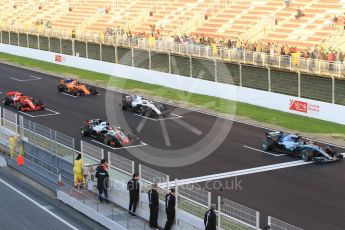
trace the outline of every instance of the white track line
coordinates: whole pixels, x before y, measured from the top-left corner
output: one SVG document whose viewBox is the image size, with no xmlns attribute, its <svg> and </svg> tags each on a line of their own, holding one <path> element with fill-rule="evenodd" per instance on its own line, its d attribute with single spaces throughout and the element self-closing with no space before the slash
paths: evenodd
<svg viewBox="0 0 345 230">
<path fill-rule="evenodd" d="M 63 92 L 60 93 L 60 94 L 68 96 L 75 98 L 78 98 L 78 96 L 76 96 Z"/>
<path fill-rule="evenodd" d="M 160 118 L 153 118 L 145 116 L 144 116 L 137 114 L 134 113 L 134 115 L 140 117 L 154 121 L 162 121 L 167 120 L 178 119 L 183 118 L 182 116 L 175 114 L 170 114 L 174 117 Z"/>
<path fill-rule="evenodd" d="M 116 148 L 105 144 L 95 140 L 90 140 L 93 142 L 104 146 L 110 148 L 114 150 L 123 149 L 138 147 L 145 146 L 149 145 L 143 142 L 139 142 L 141 143 L 137 145 L 128 146 L 124 147 L 120 147 Z"/>
<path fill-rule="evenodd" d="M 19 111 L 19 113 L 21 113 L 33 118 L 40 117 L 51 116 L 55 115 L 59 115 L 60 113 L 50 109 L 46 108 L 44 109 L 53 113 L 38 115 L 32 115 L 27 112 Z M 40 111 L 35 111 L 38 112 Z M 44 111 L 43 109 L 42 111 Z"/>
<path fill-rule="evenodd" d="M 223 173 L 204 176 L 186 179 L 180 180 L 177 181 L 178 185 L 183 185 L 197 183 L 228 178 L 239 176 L 264 172 L 281 169 L 286 168 L 299 166 L 304 165 L 311 164 L 314 162 L 305 162 L 302 160 L 297 160 L 299 161 L 295 161 L 289 162 L 276 164 L 257 167 L 241 170 L 234 171 Z M 159 186 L 164 186 L 164 184 L 163 184 Z"/>
<path fill-rule="evenodd" d="M 63 223 L 70 228 L 76 230 L 78 230 L 79 229 L 68 222 L 51 211 L 46 207 L 40 204 L 36 201 L 25 194 L 11 185 L 4 181 L 5 180 L 0 179 L 1 184 L 2 183 L 28 200 L 38 207 L 52 216 Z"/>
<path fill-rule="evenodd" d="M 34 79 L 19 79 L 11 77 L 9 78 L 16 81 L 24 82 L 29 81 L 41 80 L 41 78 L 33 76 L 28 76 Z"/>
<path fill-rule="evenodd" d="M 243 146 L 243 147 L 249 149 L 260 152 L 270 155 L 277 157 L 285 156 L 288 154 L 276 154 L 265 151 L 248 146 L 244 145 Z"/>
</svg>

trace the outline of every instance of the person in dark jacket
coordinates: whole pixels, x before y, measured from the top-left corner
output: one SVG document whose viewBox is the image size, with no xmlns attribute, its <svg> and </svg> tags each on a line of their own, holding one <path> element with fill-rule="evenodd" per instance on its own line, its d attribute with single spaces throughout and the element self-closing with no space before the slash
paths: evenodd
<svg viewBox="0 0 345 230">
<path fill-rule="evenodd" d="M 149 205 L 150 211 L 150 220 L 149 218 L 150 227 L 154 229 L 158 229 L 158 222 L 159 204 L 159 195 L 157 191 L 158 186 L 156 183 L 152 185 L 152 189 L 148 192 Z"/>
<path fill-rule="evenodd" d="M 129 191 L 130 198 L 129 209 L 129 214 L 133 216 L 135 216 L 136 209 L 139 199 L 140 190 L 139 179 L 139 175 L 137 174 L 133 174 L 132 179 L 133 180 L 128 181 L 127 188 Z"/>
<path fill-rule="evenodd" d="M 166 195 L 165 200 L 166 206 L 165 206 L 167 218 L 167 221 L 165 225 L 164 230 L 170 230 L 174 222 L 175 218 L 175 207 L 176 201 L 175 194 L 175 190 L 173 187 L 170 191 L 170 193 Z"/>
<path fill-rule="evenodd" d="M 212 204 L 210 210 L 208 210 L 205 214 L 204 218 L 205 230 L 217 230 L 217 217 L 215 212 L 216 206 L 215 204 Z"/>
<path fill-rule="evenodd" d="M 97 181 L 97 187 L 99 194 L 99 199 L 101 203 L 105 200 L 105 202 L 109 204 L 107 191 L 108 187 L 109 175 L 107 170 L 108 166 L 107 162 L 104 158 L 103 160 L 102 158 L 101 163 L 96 169 L 96 175 L 95 175 L 98 180 Z M 104 192 L 104 196 L 103 198 L 103 194 Z M 105 196 L 105 199 L 104 198 Z"/>
</svg>

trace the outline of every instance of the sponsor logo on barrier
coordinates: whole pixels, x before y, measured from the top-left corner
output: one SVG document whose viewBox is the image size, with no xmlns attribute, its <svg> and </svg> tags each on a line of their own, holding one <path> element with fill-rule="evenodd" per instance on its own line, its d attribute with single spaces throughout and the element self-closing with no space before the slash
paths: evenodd
<svg viewBox="0 0 345 230">
<path fill-rule="evenodd" d="M 305 113 L 319 113 L 320 111 L 320 107 L 319 105 L 306 102 L 297 100 L 293 100 L 291 99 L 290 101 L 289 110 Z"/>
<path fill-rule="evenodd" d="M 60 62 L 60 63 L 64 61 L 64 57 L 61 55 L 55 55 L 55 62 Z"/>
</svg>

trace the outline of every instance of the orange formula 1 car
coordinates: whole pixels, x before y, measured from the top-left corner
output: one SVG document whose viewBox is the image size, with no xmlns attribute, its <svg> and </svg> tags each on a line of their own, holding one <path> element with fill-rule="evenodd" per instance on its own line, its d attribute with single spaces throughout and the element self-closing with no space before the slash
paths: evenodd
<svg viewBox="0 0 345 230">
<path fill-rule="evenodd" d="M 64 80 L 60 80 L 60 82 L 58 86 L 57 87 L 59 92 L 64 93 L 70 94 L 74 96 L 96 95 L 98 95 L 98 93 L 94 88 L 88 87 L 84 84 L 83 84 L 76 80 L 72 79 L 62 79 Z"/>
<path fill-rule="evenodd" d="M 46 108 L 45 107 L 41 101 L 24 95 L 20 92 L 16 91 L 10 91 L 12 92 L 7 92 L 4 98 L 3 99 L 3 105 L 6 106 L 11 106 L 16 108 L 20 111 L 28 112 L 33 111 L 43 110 Z"/>
</svg>

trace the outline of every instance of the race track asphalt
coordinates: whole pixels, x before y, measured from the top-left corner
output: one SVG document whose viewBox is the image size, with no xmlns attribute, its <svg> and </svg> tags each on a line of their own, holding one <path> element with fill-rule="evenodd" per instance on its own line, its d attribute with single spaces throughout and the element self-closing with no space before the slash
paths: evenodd
<svg viewBox="0 0 345 230">
<path fill-rule="evenodd" d="M 56 199 L 56 194 L 52 192 L 14 170 L 8 167 L 0 168 L 0 229 L 5 230 L 11 229 L 16 230 L 64 230 L 73 229 L 72 226 L 77 229 L 83 229 L 88 230 L 97 229 L 102 230 L 106 228 L 95 222 L 71 207 L 61 202 Z M 46 210 L 50 211 L 52 214 L 48 213 Z M 33 200 L 36 204 L 32 202 Z"/>
<path fill-rule="evenodd" d="M 80 128 L 84 120 L 96 118 L 107 119 L 117 125 L 129 130 L 138 130 L 144 119 L 145 123 L 139 130 L 138 135 L 148 145 L 129 149 L 110 149 L 94 142 L 89 138 L 82 139 L 121 156 L 131 159 L 162 172 L 170 175 L 172 179 L 180 179 L 196 177 L 288 162 L 300 160 L 289 156 L 272 156 L 250 148 L 260 149 L 260 143 L 267 129 L 251 125 L 215 117 L 210 115 L 173 106 L 169 106 L 173 113 L 183 117 L 162 122 L 155 121 L 134 115 L 130 112 L 119 110 L 118 104 L 124 94 L 108 90 L 98 89 L 100 96 L 75 98 L 58 93 L 56 88 L 59 79 L 53 76 L 11 66 L 4 64 L 0 64 L 0 90 L 3 96 L 6 91 L 18 90 L 30 96 L 41 99 L 48 108 L 61 114 L 58 115 L 34 117 L 24 115 L 25 118 L 39 123 L 74 138 L 78 149 L 81 138 Z M 340 176 L 344 166 L 345 162 L 338 162 L 333 164 L 323 165 L 307 165 L 252 174 L 238 177 L 243 179 L 243 190 L 239 191 L 227 190 L 223 193 L 224 197 L 262 212 L 264 220 L 266 215 L 272 215 L 297 226 L 302 226 L 306 229 L 345 229 L 345 224 L 339 221 L 343 216 L 345 205 L 342 199 L 345 194 L 344 177 Z M 206 149 L 215 147 L 208 156 Z M 198 161 L 188 165 L 184 165 L 193 159 Z M 210 188 L 214 195 L 218 194 L 218 190 Z M 168 134 L 168 141 L 164 134 L 164 129 Z M 42 78 L 36 81 L 31 76 Z M 220 179 L 224 184 L 227 179 Z M 224 137 L 224 141 L 217 142 Z M 329 193 L 332 198 L 327 199 Z M 339 151 L 345 152 L 341 147 Z M 38 114 L 43 112 L 29 113 Z"/>
</svg>

